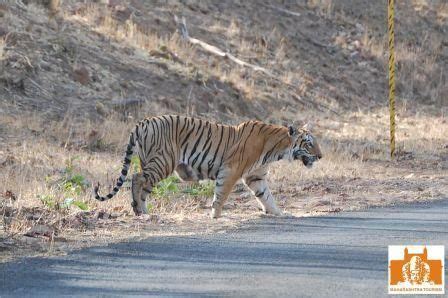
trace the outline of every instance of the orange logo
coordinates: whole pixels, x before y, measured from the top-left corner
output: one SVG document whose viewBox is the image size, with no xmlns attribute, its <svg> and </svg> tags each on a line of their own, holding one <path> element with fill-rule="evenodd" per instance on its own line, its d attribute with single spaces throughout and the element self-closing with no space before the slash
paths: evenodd
<svg viewBox="0 0 448 298">
<path fill-rule="evenodd" d="M 389 294 L 444 294 L 444 246 L 437 246 L 432 245 L 428 246 L 389 246 Z"/>
</svg>

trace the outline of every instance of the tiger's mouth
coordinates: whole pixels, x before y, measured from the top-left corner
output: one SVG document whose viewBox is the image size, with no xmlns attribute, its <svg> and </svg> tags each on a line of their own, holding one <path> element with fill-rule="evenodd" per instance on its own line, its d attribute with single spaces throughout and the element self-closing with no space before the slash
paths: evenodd
<svg viewBox="0 0 448 298">
<path fill-rule="evenodd" d="M 316 158 L 312 156 L 310 157 L 306 156 L 302 156 L 301 158 L 303 163 L 307 168 L 311 168 L 313 164 L 316 159 Z"/>
<path fill-rule="evenodd" d="M 294 160 L 302 160 L 303 163 L 307 168 L 311 168 L 314 162 L 319 159 L 317 156 L 311 155 L 305 152 L 299 150 L 295 152 L 294 151 L 293 156 Z"/>
<path fill-rule="evenodd" d="M 299 151 L 294 151 L 293 154 L 293 159 L 295 160 L 302 159 L 304 155 Z"/>
</svg>

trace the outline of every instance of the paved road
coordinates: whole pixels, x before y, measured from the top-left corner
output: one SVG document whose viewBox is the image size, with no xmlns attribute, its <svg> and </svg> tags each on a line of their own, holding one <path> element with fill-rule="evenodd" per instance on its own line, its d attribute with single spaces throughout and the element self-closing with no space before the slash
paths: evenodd
<svg viewBox="0 0 448 298">
<path fill-rule="evenodd" d="M 245 224 L 243 228 L 218 235 L 194 237 L 156 237 L 140 242 L 122 243 L 108 246 L 85 249 L 64 257 L 27 259 L 17 262 L 0 265 L 0 296 L 18 296 L 49 297 L 59 295 L 109 296 L 139 295 L 144 296 L 232 296 L 335 297 L 377 297 L 386 296 L 387 286 L 387 244 L 442 244 L 448 247 L 448 200 L 428 205 L 419 205 L 345 213 L 313 218 L 261 218 Z"/>
</svg>

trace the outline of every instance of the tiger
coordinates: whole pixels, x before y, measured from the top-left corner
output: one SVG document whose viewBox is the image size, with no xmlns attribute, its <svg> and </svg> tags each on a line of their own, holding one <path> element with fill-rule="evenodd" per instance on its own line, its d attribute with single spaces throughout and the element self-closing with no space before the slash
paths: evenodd
<svg viewBox="0 0 448 298">
<path fill-rule="evenodd" d="M 125 181 L 131 164 L 131 157 L 135 152 L 139 158 L 141 171 L 133 174 L 131 181 L 132 203 L 133 212 L 137 215 L 147 214 L 146 199 L 156 184 L 175 172 L 185 181 L 197 181 L 205 179 L 215 180 L 215 187 L 210 216 L 215 219 L 221 216 L 223 206 L 236 183 L 241 180 L 252 192 L 264 213 L 275 215 L 284 214 L 277 206 L 267 183 L 268 167 L 272 162 L 283 160 L 301 160 L 306 167 L 311 168 L 314 162 L 322 158 L 322 153 L 316 139 L 306 127 L 299 128 L 294 125 L 285 126 L 269 124 L 254 120 L 247 121 L 235 126 L 220 124 L 197 118 L 177 115 L 164 115 L 144 119 L 137 124 L 130 134 L 121 172 L 113 190 L 105 196 L 99 196 L 99 183 L 94 188 L 94 195 L 97 200 L 104 201 L 111 199 L 119 190 Z"/>
</svg>

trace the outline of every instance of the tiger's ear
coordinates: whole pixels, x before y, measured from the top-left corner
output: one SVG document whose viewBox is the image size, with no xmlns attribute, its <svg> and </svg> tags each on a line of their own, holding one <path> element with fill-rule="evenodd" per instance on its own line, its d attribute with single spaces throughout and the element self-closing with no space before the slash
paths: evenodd
<svg viewBox="0 0 448 298">
<path fill-rule="evenodd" d="M 288 127 L 288 132 L 291 137 L 296 137 L 298 135 L 298 131 L 294 126 L 290 125 Z"/>
</svg>

